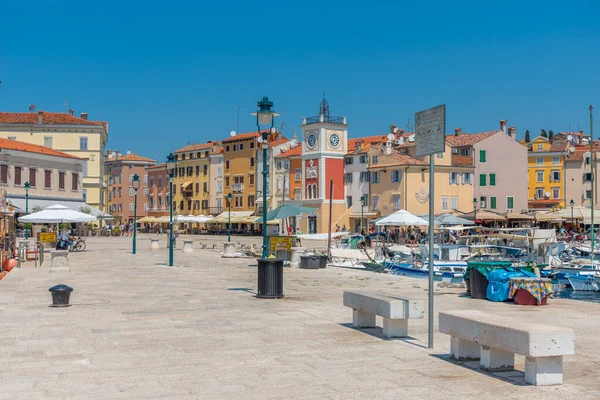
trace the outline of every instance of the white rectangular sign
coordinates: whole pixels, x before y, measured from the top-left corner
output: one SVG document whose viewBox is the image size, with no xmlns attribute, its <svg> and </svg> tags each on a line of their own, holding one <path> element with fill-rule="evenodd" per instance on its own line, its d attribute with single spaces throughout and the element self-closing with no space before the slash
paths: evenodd
<svg viewBox="0 0 600 400">
<path fill-rule="evenodd" d="M 415 134 L 416 156 L 419 157 L 445 152 L 445 104 L 415 113 Z"/>
</svg>

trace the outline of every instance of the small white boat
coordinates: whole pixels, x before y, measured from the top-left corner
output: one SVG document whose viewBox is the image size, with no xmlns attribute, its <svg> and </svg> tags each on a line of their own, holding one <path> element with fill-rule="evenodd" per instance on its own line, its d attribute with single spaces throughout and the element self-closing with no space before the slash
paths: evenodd
<svg viewBox="0 0 600 400">
<path fill-rule="evenodd" d="M 600 288 L 596 279 L 596 275 L 575 275 L 568 277 L 568 279 L 574 291 L 596 291 L 596 292 L 600 291 Z"/>
</svg>

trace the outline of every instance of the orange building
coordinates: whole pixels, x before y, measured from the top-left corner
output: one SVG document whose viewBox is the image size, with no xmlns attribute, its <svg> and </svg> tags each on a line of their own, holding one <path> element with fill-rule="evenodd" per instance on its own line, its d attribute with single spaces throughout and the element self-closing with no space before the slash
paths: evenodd
<svg viewBox="0 0 600 400">
<path fill-rule="evenodd" d="M 149 206 L 147 202 L 148 190 L 148 176 L 146 171 L 146 167 L 155 164 L 155 160 L 131 153 L 123 155 L 116 151 L 111 151 L 105 155 L 105 174 L 108 178 L 108 201 L 109 213 L 115 217 L 115 221 L 128 222 L 133 219 L 134 213 L 134 205 L 135 191 L 131 183 L 135 174 L 139 175 L 140 183 L 137 195 L 137 216 L 138 218 L 148 215 Z"/>
<path fill-rule="evenodd" d="M 275 156 L 276 161 L 286 162 L 289 167 L 287 171 L 287 179 L 289 190 L 289 200 L 302 200 L 303 196 L 302 183 L 302 146 L 298 145 L 287 150 Z"/>
<path fill-rule="evenodd" d="M 148 176 L 148 194 L 147 198 L 148 210 L 148 215 L 156 218 L 169 215 L 169 186 L 168 175 L 166 169 L 166 164 L 162 163 L 157 165 L 146 167 L 146 173 Z"/>
<path fill-rule="evenodd" d="M 226 197 L 230 192 L 233 196 L 231 206 L 231 211 L 254 211 L 256 200 L 257 164 L 257 153 L 259 132 L 253 132 L 249 133 L 244 133 L 222 140 L 223 152 L 223 206 L 228 205 Z"/>
</svg>

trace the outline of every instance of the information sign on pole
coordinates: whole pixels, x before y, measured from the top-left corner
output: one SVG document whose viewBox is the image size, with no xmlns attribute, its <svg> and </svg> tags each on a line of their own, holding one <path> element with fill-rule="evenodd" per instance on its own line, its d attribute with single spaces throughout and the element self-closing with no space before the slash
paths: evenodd
<svg viewBox="0 0 600 400">
<path fill-rule="evenodd" d="M 445 104 L 415 113 L 415 137 L 416 153 L 417 157 L 429 156 L 429 211 L 428 244 L 429 248 L 428 257 L 429 278 L 428 287 L 428 348 L 433 348 L 434 290 L 434 217 L 435 209 L 434 205 L 435 199 L 434 190 L 435 186 L 434 181 L 435 174 L 433 154 L 443 153 L 445 150 Z"/>
<path fill-rule="evenodd" d="M 445 152 L 445 104 L 415 113 L 415 134 L 416 156 L 419 157 Z"/>
</svg>

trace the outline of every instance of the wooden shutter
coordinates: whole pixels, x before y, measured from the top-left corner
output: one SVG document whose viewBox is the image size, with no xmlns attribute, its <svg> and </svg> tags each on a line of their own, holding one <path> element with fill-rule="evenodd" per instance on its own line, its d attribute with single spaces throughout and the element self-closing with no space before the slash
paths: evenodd
<svg viewBox="0 0 600 400">
<path fill-rule="evenodd" d="M 486 186 L 486 175 L 484 174 L 480 174 L 480 186 Z"/>
</svg>

